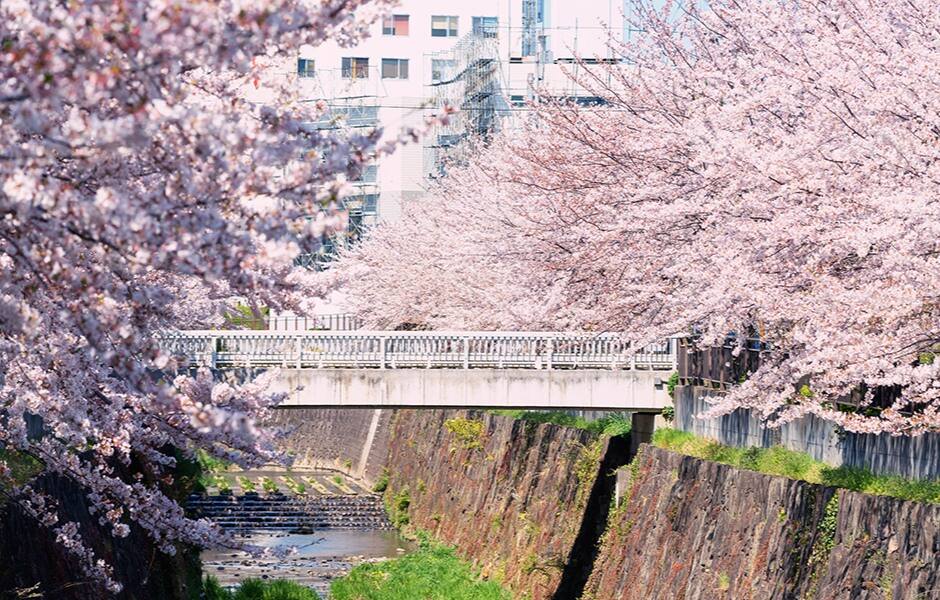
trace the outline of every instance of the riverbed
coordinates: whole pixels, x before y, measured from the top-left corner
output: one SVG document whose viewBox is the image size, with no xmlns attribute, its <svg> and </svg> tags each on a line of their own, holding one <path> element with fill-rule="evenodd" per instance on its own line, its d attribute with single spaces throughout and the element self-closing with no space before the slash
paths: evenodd
<svg viewBox="0 0 940 600">
<path fill-rule="evenodd" d="M 272 527 L 240 528 L 232 532 L 249 545 L 276 550 L 294 549 L 287 557 L 269 556 L 253 557 L 247 553 L 229 550 L 207 550 L 202 553 L 203 571 L 217 578 L 224 587 L 232 587 L 249 578 L 290 580 L 310 587 L 326 599 L 331 581 L 348 573 L 351 568 L 362 562 L 394 558 L 414 549 L 414 544 L 402 538 L 397 531 L 391 529 L 383 514 L 384 528 L 370 528 L 371 519 L 364 517 L 361 508 L 366 491 L 352 482 L 343 482 L 343 487 L 353 492 L 353 496 L 343 496 L 338 489 L 326 496 L 316 490 L 325 490 L 333 479 L 331 474 L 317 473 L 292 476 L 315 486 L 301 499 L 293 495 L 288 506 L 283 497 L 243 496 L 237 499 L 230 496 L 223 503 L 225 509 L 213 504 L 209 515 L 221 522 L 230 523 L 237 519 L 242 526 L 252 522 L 251 515 L 276 514 L 272 519 Z M 338 522 L 342 527 L 311 528 L 302 525 L 307 522 L 300 514 L 305 508 L 310 511 L 311 522 Z M 252 473 L 238 476 L 260 481 L 262 476 Z M 214 496 L 208 502 L 219 502 L 220 496 Z M 381 502 L 369 501 L 381 507 Z M 290 493 L 282 487 L 281 493 Z"/>
</svg>

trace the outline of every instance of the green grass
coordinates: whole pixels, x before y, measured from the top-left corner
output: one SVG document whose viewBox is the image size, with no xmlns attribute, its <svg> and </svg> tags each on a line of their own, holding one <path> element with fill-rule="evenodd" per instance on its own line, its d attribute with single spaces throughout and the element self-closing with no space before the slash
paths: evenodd
<svg viewBox="0 0 940 600">
<path fill-rule="evenodd" d="M 686 432 L 668 428 L 655 430 L 652 441 L 655 446 L 683 454 L 763 473 L 871 494 L 931 503 L 940 503 L 940 480 L 914 480 L 896 476 L 876 475 L 864 469 L 849 467 L 833 467 L 814 459 L 805 453 L 792 451 L 781 447 L 763 448 L 735 448 Z"/>
<path fill-rule="evenodd" d="M 546 423 L 587 430 L 600 435 L 614 436 L 625 435 L 631 431 L 632 420 L 629 414 L 615 413 L 596 420 L 592 421 L 560 411 L 533 411 L 502 409 L 488 411 L 494 414 L 511 417 L 515 419 L 539 423 Z"/>
<path fill-rule="evenodd" d="M 357 566 L 346 576 L 333 582 L 331 586 L 331 600 L 511 600 L 510 593 L 494 581 L 482 581 L 472 567 L 458 558 L 451 549 L 424 542 L 418 551 L 400 558 L 376 563 L 365 563 Z"/>
<path fill-rule="evenodd" d="M 306 485 L 302 482 L 298 481 L 290 476 L 285 476 L 284 479 L 285 483 L 290 490 L 296 495 L 304 495 L 306 492 Z"/>
<path fill-rule="evenodd" d="M 221 494 L 227 494 L 232 492 L 231 485 L 225 477 L 220 475 L 216 475 L 214 481 L 216 487 Z"/>
<path fill-rule="evenodd" d="M 203 581 L 203 588 L 201 597 L 205 600 L 320 600 L 319 596 L 312 590 L 304 586 L 285 580 L 262 581 L 257 579 L 248 579 L 242 582 L 235 591 L 225 590 L 213 576 L 207 575 Z"/>
<path fill-rule="evenodd" d="M 207 488 L 218 484 L 217 475 L 225 471 L 230 467 L 230 464 L 209 454 L 204 450 L 200 449 L 195 452 L 195 462 L 198 467 L 198 478 L 197 487 L 203 491 Z"/>
<path fill-rule="evenodd" d="M 278 493 L 279 489 L 276 483 L 268 477 L 261 477 L 261 484 L 264 491 L 271 494 Z"/>
<path fill-rule="evenodd" d="M 242 476 L 238 476 L 237 479 L 239 485 L 244 493 L 251 493 L 256 491 L 255 483 L 251 481 L 248 477 Z"/>
</svg>

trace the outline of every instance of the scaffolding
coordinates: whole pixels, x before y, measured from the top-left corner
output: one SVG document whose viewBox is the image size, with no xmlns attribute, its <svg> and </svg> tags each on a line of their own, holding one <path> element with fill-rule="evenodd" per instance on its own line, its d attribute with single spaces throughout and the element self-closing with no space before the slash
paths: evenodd
<svg viewBox="0 0 940 600">
<path fill-rule="evenodd" d="M 461 161 L 464 153 L 468 151 L 468 145 L 461 143 L 470 138 L 485 138 L 498 129 L 500 117 L 507 113 L 509 107 L 505 95 L 506 83 L 499 55 L 499 39 L 486 30 L 472 32 L 462 38 L 450 49 L 427 54 L 426 59 L 430 64 L 432 75 L 431 91 L 432 105 L 439 109 L 448 106 L 458 108 L 459 112 L 451 117 L 448 124 L 436 127 L 431 133 L 431 143 L 425 147 L 425 173 L 432 178 L 443 175 L 444 165 L 452 161 Z"/>
</svg>

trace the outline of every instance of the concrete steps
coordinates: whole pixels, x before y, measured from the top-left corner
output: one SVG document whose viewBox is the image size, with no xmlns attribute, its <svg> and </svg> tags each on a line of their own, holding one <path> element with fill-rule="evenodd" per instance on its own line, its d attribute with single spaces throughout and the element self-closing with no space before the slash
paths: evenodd
<svg viewBox="0 0 940 600">
<path fill-rule="evenodd" d="M 380 497 L 375 495 L 339 496 L 305 498 L 280 494 L 249 494 L 240 495 L 192 495 L 187 502 L 187 507 L 195 517 L 207 517 L 225 528 L 237 530 L 278 530 L 302 533 L 320 529 L 360 529 L 383 530 L 392 529 Z"/>
</svg>

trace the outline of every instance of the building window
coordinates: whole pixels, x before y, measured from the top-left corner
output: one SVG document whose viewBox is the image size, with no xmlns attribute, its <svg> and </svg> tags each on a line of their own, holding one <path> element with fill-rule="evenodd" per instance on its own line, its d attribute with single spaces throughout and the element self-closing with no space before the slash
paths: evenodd
<svg viewBox="0 0 940 600">
<path fill-rule="evenodd" d="M 342 77 L 352 79 L 368 79 L 368 58 L 360 57 L 342 57 Z"/>
<path fill-rule="evenodd" d="M 354 176 L 351 180 L 352 183 L 365 183 L 372 184 L 376 183 L 378 166 L 373 164 L 362 167 L 357 176 Z"/>
<path fill-rule="evenodd" d="M 315 61 L 311 59 L 298 58 L 297 65 L 297 73 L 299 77 L 306 78 L 315 77 Z"/>
<path fill-rule="evenodd" d="M 456 67 L 456 60 L 452 59 L 432 59 L 431 64 L 431 79 L 432 83 L 439 83 L 448 81 L 454 78 Z"/>
<path fill-rule="evenodd" d="M 409 33 L 409 15 L 392 15 L 383 18 L 383 22 L 382 29 L 383 35 L 396 36 L 407 36 Z"/>
<path fill-rule="evenodd" d="M 474 35 L 484 37 L 493 38 L 497 37 L 498 21 L 498 17 L 472 17 L 472 31 Z"/>
<path fill-rule="evenodd" d="M 379 195 L 374 192 L 369 194 L 362 194 L 347 196 L 343 201 L 345 208 L 351 212 L 357 211 L 364 215 L 375 215 L 378 211 L 377 207 L 378 203 Z"/>
<path fill-rule="evenodd" d="M 390 59 L 382 58 L 382 70 L 381 75 L 383 79 L 408 79 L 408 59 Z"/>
<path fill-rule="evenodd" d="M 458 34 L 458 16 L 431 16 L 431 33 L 432 37 L 456 37 Z"/>
</svg>

